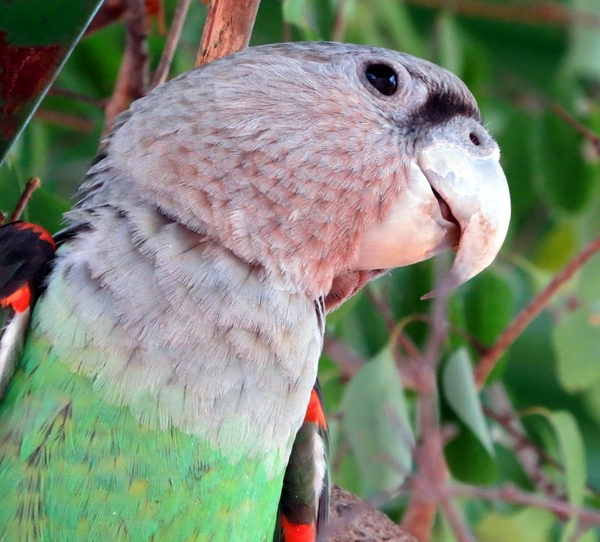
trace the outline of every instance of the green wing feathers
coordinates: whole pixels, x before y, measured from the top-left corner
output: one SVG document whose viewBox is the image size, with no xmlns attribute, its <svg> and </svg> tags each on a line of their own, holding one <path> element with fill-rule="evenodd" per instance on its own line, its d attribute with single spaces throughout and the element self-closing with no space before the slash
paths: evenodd
<svg viewBox="0 0 600 542">
<path fill-rule="evenodd" d="M 90 379 L 74 373 L 53 355 L 50 345 L 42 338 L 29 339 L 23 360 L 0 408 L 0 485 L 4 493 L 0 510 L 0 531 L 9 541 L 42 540 L 55 541 L 104 540 L 109 532 L 111 541 L 178 540 L 227 541 L 240 525 L 256 533 L 264 532 L 265 541 L 272 536 L 282 479 L 268 479 L 258 461 L 246 461 L 243 465 L 234 465 L 194 437 L 177 430 L 159 431 L 142 427 L 126 408 L 104 403 L 95 392 Z M 198 526 L 198 515 L 205 522 Z"/>
</svg>

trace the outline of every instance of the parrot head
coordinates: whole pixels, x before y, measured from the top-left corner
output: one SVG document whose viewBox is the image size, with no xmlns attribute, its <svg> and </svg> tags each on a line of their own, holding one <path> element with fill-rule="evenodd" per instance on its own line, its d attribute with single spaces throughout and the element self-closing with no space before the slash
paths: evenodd
<svg viewBox="0 0 600 542">
<path fill-rule="evenodd" d="M 326 300 L 328 308 L 336 306 L 370 279 L 389 269 L 419 262 L 449 248 L 457 253 L 450 274 L 455 287 L 491 264 L 506 235 L 511 214 L 507 182 L 499 163 L 499 148 L 483 126 L 474 97 L 456 76 L 429 62 L 408 55 L 382 49 L 335 43 L 291 43 L 251 48 L 182 75 L 133 104 L 109 139 L 113 167 L 119 168 L 123 189 L 195 231 L 218 242 L 238 257 L 259 267 L 284 290 Z M 83 184 L 84 202 L 99 199 L 106 191 L 118 197 L 119 189 L 104 191 L 96 182 Z"/>
</svg>

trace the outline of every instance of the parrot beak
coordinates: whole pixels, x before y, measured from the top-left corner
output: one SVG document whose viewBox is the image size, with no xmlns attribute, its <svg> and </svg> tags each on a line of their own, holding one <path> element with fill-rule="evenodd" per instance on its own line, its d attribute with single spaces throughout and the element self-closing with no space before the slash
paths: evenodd
<svg viewBox="0 0 600 542">
<path fill-rule="evenodd" d="M 494 142 L 487 150 L 479 149 L 475 152 L 445 141 L 425 148 L 411 166 L 411 178 L 407 188 L 384 221 L 367 228 L 362 237 L 359 252 L 358 269 L 384 269 L 407 265 L 421 261 L 449 248 L 457 252 L 449 279 L 451 289 L 457 287 L 490 265 L 499 251 L 507 233 L 510 217 L 510 199 L 507 182 L 499 162 L 499 149 Z M 434 297 L 435 291 L 423 297 Z"/>
<path fill-rule="evenodd" d="M 491 153 L 483 156 L 475 156 L 460 146 L 440 144 L 425 149 L 418 158 L 418 164 L 435 192 L 448 207 L 460 228 L 460 239 L 456 252 L 456 256 L 450 273 L 449 286 L 453 288 L 459 286 L 490 265 L 499 251 L 508 231 L 511 212 L 510 197 L 507 181 L 499 162 L 499 150 L 495 144 Z M 432 292 L 424 298 L 432 297 L 436 292 Z"/>
</svg>

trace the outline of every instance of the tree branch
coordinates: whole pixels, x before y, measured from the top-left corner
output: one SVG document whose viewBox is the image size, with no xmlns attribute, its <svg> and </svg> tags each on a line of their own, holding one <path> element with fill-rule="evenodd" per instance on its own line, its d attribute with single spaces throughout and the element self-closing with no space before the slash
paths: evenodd
<svg viewBox="0 0 600 542">
<path fill-rule="evenodd" d="M 517 316 L 502 333 L 495 343 L 481 358 L 475 370 L 475 378 L 477 386 L 481 388 L 497 362 L 507 349 L 532 321 L 548 304 L 551 299 L 574 275 L 578 271 L 600 250 L 600 235 L 592 241 L 559 272 L 551 281 Z"/>
<path fill-rule="evenodd" d="M 260 0 L 212 0 L 209 9 L 202 37 L 200 48 L 195 66 L 200 66 L 223 56 L 239 51 L 248 46 Z"/>
<path fill-rule="evenodd" d="M 109 132 L 117 116 L 128 108 L 132 101 L 142 96 L 147 88 L 148 78 L 148 61 L 146 35 L 146 14 L 143 0 L 128 0 L 126 49 L 122 61 L 114 91 L 107 103 L 105 109 L 105 121 L 104 134 Z"/>
<path fill-rule="evenodd" d="M 151 88 L 165 82 L 167 78 L 176 48 L 178 44 L 190 4 L 192 0 L 180 0 L 177 6 L 170 29 L 165 42 L 165 46 L 158 66 L 155 73 L 151 84 Z"/>
<path fill-rule="evenodd" d="M 449 487 L 450 493 L 455 497 L 461 497 L 476 498 L 491 501 L 501 501 L 509 503 L 545 509 L 550 511 L 561 519 L 575 517 L 582 523 L 589 526 L 594 525 L 600 525 L 600 512 L 587 508 L 574 506 L 564 501 L 544 498 L 523 491 L 511 485 L 504 486 L 500 489 L 458 485 Z"/>
<path fill-rule="evenodd" d="M 436 297 L 433 304 L 431 332 L 422 357 L 423 382 L 417 399 L 418 429 L 421 439 L 415 453 L 418 470 L 411 499 L 401 525 L 423 542 L 430 540 L 438 507 L 446 497 L 446 487 L 448 476 L 448 470 L 443 451 L 444 439 L 440 428 L 438 406 L 439 400 L 436 380 L 441 350 L 447 334 L 447 304 L 451 289 L 448 279 L 442 281 L 436 291 Z M 457 536 L 464 532 L 462 525 L 456 524 Z"/>
<path fill-rule="evenodd" d="M 419 542 L 415 538 L 393 522 L 383 513 L 372 508 L 366 503 L 350 493 L 334 485 L 332 489 L 330 509 L 330 520 L 325 530 L 326 542 Z"/>
<path fill-rule="evenodd" d="M 9 218 L 9 222 L 13 222 L 19 220 L 21 216 L 32 196 L 34 191 L 40 187 L 41 183 L 40 179 L 36 177 L 33 177 L 28 180 L 25 187 L 13 212 Z"/>
</svg>

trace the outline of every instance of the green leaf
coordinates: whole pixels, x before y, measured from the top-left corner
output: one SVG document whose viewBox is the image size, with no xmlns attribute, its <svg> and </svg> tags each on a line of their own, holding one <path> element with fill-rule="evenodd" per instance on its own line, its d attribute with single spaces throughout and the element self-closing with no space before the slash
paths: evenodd
<svg viewBox="0 0 600 542">
<path fill-rule="evenodd" d="M 554 517 L 549 511 L 532 508 L 528 508 L 514 514 L 508 515 L 502 515 L 494 512 L 490 513 L 477 525 L 476 532 L 481 542 L 546 542 L 551 539 L 551 530 L 554 523 Z"/>
<path fill-rule="evenodd" d="M 399 487 L 411 469 L 414 438 L 410 423 L 399 372 L 396 366 L 391 346 L 387 346 L 357 373 L 347 386 L 342 403 L 342 409 L 344 428 L 361 476 L 363 495 L 370 496 L 379 491 L 393 491 Z"/>
<path fill-rule="evenodd" d="M 574 311 L 565 311 L 554 329 L 553 336 L 553 342 L 556 350 L 558 378 L 562 386 L 566 389 L 573 392 L 583 390 L 596 384 L 600 378 L 600 363 L 598 363 L 598 354 L 600 350 L 600 300 L 579 298 L 579 305 Z"/>
<path fill-rule="evenodd" d="M 537 250 L 537 255 L 535 259 L 535 264 L 546 271 L 555 272 L 559 271 L 575 254 L 578 248 L 578 234 L 574 223 L 570 219 L 559 223 L 544 236 Z"/>
<path fill-rule="evenodd" d="M 583 440 L 576 419 L 570 412 L 564 411 L 551 412 L 544 410 L 538 410 L 540 414 L 546 417 L 551 424 L 560 450 L 561 461 L 564 467 L 564 478 L 567 495 L 571 505 L 578 507 L 583 504 L 586 485 L 587 471 L 585 459 L 585 450 Z M 573 518 L 565 527 L 561 540 L 564 542 L 569 541 L 577 526 L 577 519 Z"/>
<path fill-rule="evenodd" d="M 303 33 L 304 39 L 309 40 L 318 40 L 320 38 L 315 20 L 315 4 L 314 0 L 284 0 L 282 8 L 283 12 L 283 16 L 285 21 L 298 27 Z"/>
<path fill-rule="evenodd" d="M 422 38 L 416 30 L 406 5 L 401 2 L 392 2 L 388 0 L 376 0 L 372 2 L 357 2 L 353 9 L 349 10 L 346 29 L 345 39 L 350 42 L 359 43 L 366 43 L 374 46 L 387 47 L 422 57 L 427 57 L 427 49 Z"/>
<path fill-rule="evenodd" d="M 593 178 L 583 159 L 582 150 L 582 136 L 554 112 L 550 111 L 543 115 L 538 127 L 538 167 L 542 189 L 551 203 L 561 209 L 568 212 L 573 213 L 581 210 L 590 197 L 593 186 Z M 577 182 L 572 181 L 577 178 Z"/>
<path fill-rule="evenodd" d="M 494 454 L 492 442 L 485 420 L 473 376 L 472 366 L 468 352 L 465 348 L 460 348 L 450 357 L 443 370 L 443 386 L 444 396 L 452 409 L 460 420 L 476 437 L 490 456 Z"/>
<path fill-rule="evenodd" d="M 422 39 L 415 30 L 408 8 L 403 2 L 391 2 L 388 0 L 375 0 L 374 5 L 371 9 L 371 15 L 375 15 L 380 32 L 387 34 L 389 38 L 392 42 L 391 47 L 401 51 L 405 51 L 416 56 L 425 57 L 428 55 Z"/>
<path fill-rule="evenodd" d="M 497 469 L 495 459 L 491 456 L 478 439 L 466 426 L 459 421 L 455 421 L 459 431 L 458 435 L 445 445 L 444 450 L 444 454 L 453 477 L 465 483 L 481 485 L 489 484 L 494 481 L 497 475 Z"/>
<path fill-rule="evenodd" d="M 501 127 L 500 133 L 496 134 L 502 153 L 502 165 L 508 181 L 510 190 L 512 211 L 511 224 L 511 231 L 516 230 L 521 220 L 525 224 L 530 224 L 532 207 L 538 203 L 539 195 L 533 182 L 536 175 L 533 149 L 535 138 L 535 123 L 532 118 L 521 110 L 504 108 L 500 110 L 505 124 Z"/>
<path fill-rule="evenodd" d="M 444 451 L 448 465 L 454 477 L 464 482 L 475 484 L 484 484 L 491 483 L 497 474 L 494 451 L 490 435 L 483 414 L 477 390 L 474 382 L 471 362 L 466 348 L 462 347 L 455 351 L 443 368 L 442 379 L 443 396 L 456 417 L 455 422 L 459 430 L 459 434 L 446 445 Z"/>
<path fill-rule="evenodd" d="M 552 424 L 556 435 L 561 452 L 562 460 L 564 466 L 567 492 L 570 503 L 574 506 L 580 506 L 583 504 L 586 479 L 587 474 L 585 460 L 585 450 L 581 434 L 576 419 L 570 412 L 564 411 L 559 411 L 548 414 L 548 418 Z"/>
</svg>

